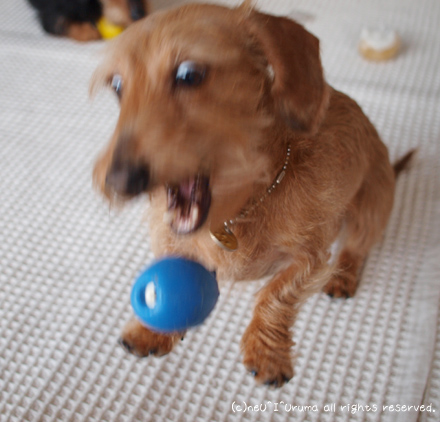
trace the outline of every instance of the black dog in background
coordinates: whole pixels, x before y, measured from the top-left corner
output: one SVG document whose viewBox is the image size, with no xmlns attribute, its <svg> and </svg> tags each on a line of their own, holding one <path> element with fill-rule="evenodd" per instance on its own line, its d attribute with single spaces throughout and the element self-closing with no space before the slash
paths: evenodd
<svg viewBox="0 0 440 422">
<path fill-rule="evenodd" d="M 96 40 L 102 38 L 96 27 L 97 21 L 103 16 L 112 24 L 125 27 L 134 21 L 143 17 L 148 13 L 147 0 L 29 0 L 30 4 L 38 10 L 39 18 L 45 31 L 51 34 L 61 36 L 66 36 L 79 41 L 83 41 Z"/>
</svg>

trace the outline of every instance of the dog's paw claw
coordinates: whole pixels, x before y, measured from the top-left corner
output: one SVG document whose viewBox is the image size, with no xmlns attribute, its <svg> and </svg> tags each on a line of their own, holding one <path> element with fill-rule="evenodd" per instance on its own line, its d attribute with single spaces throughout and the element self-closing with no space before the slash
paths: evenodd
<svg viewBox="0 0 440 422">
<path fill-rule="evenodd" d="M 258 384 L 263 384 L 271 387 L 278 388 L 289 382 L 293 376 L 293 370 L 291 360 L 289 359 L 284 360 L 279 358 L 275 358 L 272 353 L 272 358 L 267 358 L 259 354 L 252 363 L 250 356 L 245 357 L 244 363 L 250 373 Z M 260 369 L 255 369 L 258 363 Z"/>
<path fill-rule="evenodd" d="M 118 341 L 118 343 L 126 352 L 131 353 L 132 353 L 133 349 L 131 345 L 127 342 L 121 338 L 119 338 Z"/>
<path fill-rule="evenodd" d="M 288 376 L 284 374 L 279 374 L 274 378 L 266 378 L 270 375 L 266 375 L 266 377 L 261 376 L 257 371 L 249 371 L 251 375 L 253 375 L 257 383 L 273 388 L 278 388 L 283 386 L 283 385 L 288 383 L 292 378 L 291 376 Z"/>
<path fill-rule="evenodd" d="M 118 343 L 126 352 L 135 356 L 141 358 L 149 356 L 153 356 L 158 352 L 154 349 L 150 350 L 146 353 L 141 353 L 137 351 L 135 347 L 128 342 L 121 338 L 118 338 Z"/>
<path fill-rule="evenodd" d="M 292 378 L 293 377 L 283 376 L 283 380 L 285 384 L 286 383 L 290 382 L 290 381 Z"/>
<path fill-rule="evenodd" d="M 274 379 L 270 379 L 263 382 L 262 383 L 266 386 L 274 388 L 278 388 L 283 386 L 283 385 L 288 383 L 292 378 L 288 376 L 284 375 L 282 375 Z"/>
<path fill-rule="evenodd" d="M 276 349 L 269 348 L 262 332 L 250 325 L 243 336 L 242 343 L 243 361 L 244 365 L 258 384 L 262 384 L 277 388 L 281 387 L 293 377 L 293 368 L 290 350 L 293 343 L 290 338 L 281 339 Z"/>
</svg>

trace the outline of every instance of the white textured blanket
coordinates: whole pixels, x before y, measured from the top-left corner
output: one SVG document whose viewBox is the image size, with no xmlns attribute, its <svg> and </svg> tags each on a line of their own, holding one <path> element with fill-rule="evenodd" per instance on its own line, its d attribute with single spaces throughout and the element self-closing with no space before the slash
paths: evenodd
<svg viewBox="0 0 440 422">
<path fill-rule="evenodd" d="M 103 43 L 82 45 L 44 35 L 25 0 L 0 0 L 0 421 L 260 421 L 440 421 L 440 321 L 439 316 L 440 264 L 440 2 L 436 0 L 347 0 L 317 1 L 260 0 L 259 7 L 272 13 L 297 17 L 320 38 L 326 77 L 332 85 L 355 98 L 378 128 L 394 160 L 413 147 L 419 148 L 411 169 L 399 178 L 395 206 L 383 242 L 376 246 L 367 260 L 355 299 L 334 301 L 322 294 L 314 296 L 303 309 L 295 326 L 297 359 L 294 379 L 278 391 L 256 386 L 240 362 L 239 340 L 252 313 L 252 297 L 262 282 L 225 286 L 214 312 L 203 326 L 190 332 L 174 352 L 164 358 L 139 360 L 124 353 L 116 343 L 121 326 L 130 316 L 129 291 L 136 274 L 151 258 L 148 233 L 141 220 L 146 205 L 141 199 L 119 213 L 110 210 L 91 187 L 91 165 L 111 133 L 118 112 L 116 102 L 110 94 L 100 94 L 93 103 L 88 98 L 88 82 Z M 355 49 L 361 28 L 382 23 L 396 28 L 403 38 L 403 50 L 396 59 L 385 63 L 367 63 Z M 156 10 L 176 2 L 155 0 Z"/>
</svg>

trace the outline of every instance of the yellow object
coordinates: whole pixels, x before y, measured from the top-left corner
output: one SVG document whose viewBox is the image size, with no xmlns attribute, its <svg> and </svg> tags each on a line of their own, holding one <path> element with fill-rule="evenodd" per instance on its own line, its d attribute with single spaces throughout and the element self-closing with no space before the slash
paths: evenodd
<svg viewBox="0 0 440 422">
<path fill-rule="evenodd" d="M 110 39 L 120 34 L 124 29 L 122 26 L 115 25 L 109 22 L 105 17 L 101 17 L 99 21 L 97 23 L 97 28 L 103 39 Z"/>
</svg>

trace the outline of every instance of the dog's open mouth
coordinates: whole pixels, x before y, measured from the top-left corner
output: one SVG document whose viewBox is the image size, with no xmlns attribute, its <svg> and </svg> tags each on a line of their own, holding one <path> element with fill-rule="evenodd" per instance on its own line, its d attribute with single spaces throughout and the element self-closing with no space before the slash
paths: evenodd
<svg viewBox="0 0 440 422">
<path fill-rule="evenodd" d="M 201 227 L 207 218 L 211 202 L 211 194 L 209 184 L 209 177 L 199 174 L 194 177 L 190 178 L 179 184 L 167 185 L 167 210 L 165 218 L 169 223 L 173 231 L 179 234 L 186 234 L 194 232 Z"/>
</svg>

